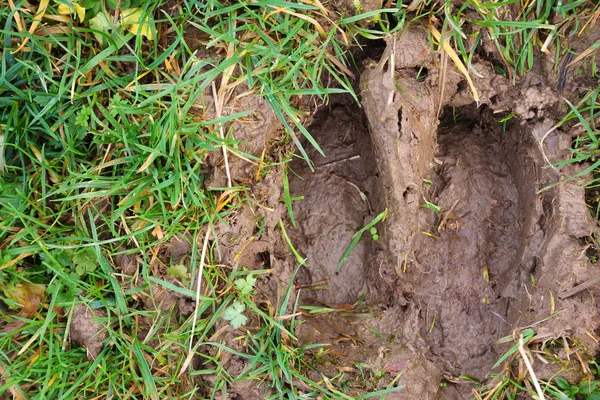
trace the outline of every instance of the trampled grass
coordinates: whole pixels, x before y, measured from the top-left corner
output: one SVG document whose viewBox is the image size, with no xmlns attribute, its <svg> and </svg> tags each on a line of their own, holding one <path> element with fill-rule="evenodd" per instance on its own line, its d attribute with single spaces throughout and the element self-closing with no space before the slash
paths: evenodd
<svg viewBox="0 0 600 400">
<path fill-rule="evenodd" d="M 272 388 L 274 398 L 348 398 L 344 374 L 315 381 L 308 378 L 307 371 L 319 371 L 309 355 L 322 344 L 301 347 L 294 341 L 295 314 L 300 308 L 288 289 L 281 303 L 266 309 L 255 304 L 251 280 L 269 272 L 226 268 L 214 263 L 216 248 L 211 246 L 203 260 L 201 244 L 205 234 L 246 204 L 242 186 L 207 191 L 204 184 L 206 155 L 215 151 L 259 161 L 254 155 L 241 153 L 235 135 L 225 129 L 228 123 L 248 117 L 252 110 L 242 110 L 208 119 L 203 101 L 210 96 L 222 105 L 236 87 L 244 86 L 266 99 L 301 155 L 310 163 L 299 139 L 303 135 L 312 146 L 319 147 L 302 124 L 306 111 L 297 106 L 297 98 L 311 96 L 324 103 L 330 93 L 352 92 L 353 61 L 348 53 L 359 37 L 382 38 L 414 22 L 432 20 L 467 69 L 483 34 L 490 34 L 504 59 L 507 76 L 514 78 L 528 71 L 536 51 L 560 47 L 560 39 L 590 27 L 584 16 L 598 13 L 594 2 L 465 2 L 461 8 L 428 0 L 341 18 L 317 2 L 284 0 L 179 2 L 126 0 L 116 1 L 44 1 L 34 4 L 23 1 L 0 1 L 0 277 L 0 393 L 16 398 L 217 398 L 227 393 L 232 383 L 249 379 Z M 68 332 L 76 305 L 107 312 L 100 320 L 108 333 L 103 349 L 95 359 L 87 361 L 87 350 L 71 342 Z M 572 110 L 568 117 L 591 121 L 576 145 L 577 156 L 595 159 L 597 91 Z M 251 314 L 257 329 L 241 331 L 241 351 L 212 340 L 223 320 L 241 322 Z M 173 237 L 190 235 L 189 271 L 170 270 L 162 255 Z M 199 270 L 203 274 L 200 307 L 187 319 L 173 305 L 162 305 L 157 292 L 165 289 L 194 302 Z M 225 353 L 244 359 L 247 367 L 233 377 L 221 362 Z M 133 276 L 124 273 L 117 260 L 120 255 L 135 256 L 138 267 Z M 548 12 L 565 14 L 560 26 L 548 24 Z M 380 397 L 399 388 L 391 386 L 358 398 Z M 185 36 L 191 26 L 200 33 L 199 45 Z M 186 365 L 192 347 L 192 355 L 205 361 L 204 365 Z M 509 14 L 508 5 L 524 3 L 520 15 Z M 285 236 L 300 265 L 304 262 Z M 137 21 L 126 19 L 134 9 Z M 141 307 L 145 300 L 154 307 Z"/>
</svg>

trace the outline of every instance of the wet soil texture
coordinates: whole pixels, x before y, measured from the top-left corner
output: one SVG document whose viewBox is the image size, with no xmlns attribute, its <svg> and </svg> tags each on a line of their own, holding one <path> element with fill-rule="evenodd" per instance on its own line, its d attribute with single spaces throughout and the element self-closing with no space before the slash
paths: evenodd
<svg viewBox="0 0 600 400">
<path fill-rule="evenodd" d="M 315 148 L 309 150 L 309 157 L 314 161 L 314 172 L 303 159 L 294 160 L 291 167 L 295 175 L 291 180 L 290 189 L 293 196 L 304 196 L 303 200 L 295 202 L 294 208 L 298 223 L 298 229 L 292 233 L 294 241 L 310 262 L 310 267 L 300 271 L 297 283 L 304 286 L 302 298 L 330 306 L 355 303 L 366 286 L 371 244 L 368 240 L 360 240 L 338 273 L 338 264 L 351 240 L 352 236 L 372 218 L 374 193 L 377 186 L 376 165 L 365 119 L 357 105 L 348 104 L 333 104 L 316 117 L 311 130 L 319 140 L 322 151 L 328 156 L 322 158 Z"/>
<path fill-rule="evenodd" d="M 298 228 L 291 230 L 294 242 L 308 260 L 295 282 L 302 304 L 323 306 L 351 312 L 306 317 L 297 336 L 307 343 L 332 343 L 338 355 L 336 368 L 364 363 L 387 373 L 388 378 L 361 389 L 379 389 L 399 372 L 404 372 L 397 382 L 406 388 L 388 398 L 417 399 L 459 399 L 471 396 L 473 384 L 457 377 L 466 375 L 485 382 L 496 361 L 512 346 L 497 341 L 520 328 L 532 326 L 548 338 L 579 341 L 592 357 L 598 345 L 588 334 L 598 329 L 596 304 L 590 291 L 573 293 L 570 289 L 600 274 L 585 256 L 585 238 L 591 235 L 595 226 L 586 207 L 582 183 L 573 180 L 546 190 L 541 190 L 578 171 L 574 168 L 559 171 L 547 165 L 568 158 L 572 132 L 551 129 L 556 122 L 554 91 L 528 79 L 511 88 L 485 61 L 476 59 L 473 64 L 484 77 L 475 82 L 483 104 L 475 104 L 465 93 L 469 87 L 450 67 L 444 91 L 440 91 L 438 73 L 423 32 L 416 30 L 391 41 L 379 61 L 367 64 L 360 81 L 361 109 L 349 99 L 338 99 L 318 113 L 310 130 L 326 154 L 325 159 L 314 148 L 309 155 L 315 163 L 313 172 L 302 159 L 292 162 L 290 180 L 291 196 L 305 196 L 293 204 Z M 386 208 L 389 217 L 377 227 L 381 240 L 374 242 L 370 234 L 365 234 L 338 273 L 338 263 L 354 234 Z M 537 364 L 541 379 L 549 379 L 556 370 Z M 505 123 L 498 121 L 513 109 L 520 115 Z M 429 71 L 425 81 L 415 76 L 415 68 Z"/>
</svg>

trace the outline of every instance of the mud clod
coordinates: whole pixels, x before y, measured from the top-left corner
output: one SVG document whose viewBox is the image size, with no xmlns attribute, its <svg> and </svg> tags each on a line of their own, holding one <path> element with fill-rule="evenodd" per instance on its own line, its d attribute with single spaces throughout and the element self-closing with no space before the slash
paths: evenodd
<svg viewBox="0 0 600 400">
<path fill-rule="evenodd" d="M 93 310 L 85 305 L 81 304 L 76 306 L 73 312 L 69 334 L 71 340 L 86 348 L 87 352 L 87 359 L 94 360 L 100 353 L 103 346 L 103 342 L 107 339 L 108 335 L 105 326 L 99 319 L 106 318 L 106 313 L 103 309 Z"/>
</svg>

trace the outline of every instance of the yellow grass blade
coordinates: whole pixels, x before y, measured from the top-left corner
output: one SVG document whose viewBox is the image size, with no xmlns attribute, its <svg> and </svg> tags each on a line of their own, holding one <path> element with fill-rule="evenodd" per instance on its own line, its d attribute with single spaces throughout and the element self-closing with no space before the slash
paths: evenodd
<svg viewBox="0 0 600 400">
<path fill-rule="evenodd" d="M 477 91 L 466 67 L 465 66 L 458 55 L 450 45 L 447 39 L 444 39 L 442 43 L 442 47 L 447 54 L 452 60 L 458 69 L 465 77 L 471 89 L 474 99 L 479 105 L 480 99 Z M 430 25 L 430 31 L 436 40 L 440 43 L 441 36 L 440 32 L 434 27 Z"/>
</svg>

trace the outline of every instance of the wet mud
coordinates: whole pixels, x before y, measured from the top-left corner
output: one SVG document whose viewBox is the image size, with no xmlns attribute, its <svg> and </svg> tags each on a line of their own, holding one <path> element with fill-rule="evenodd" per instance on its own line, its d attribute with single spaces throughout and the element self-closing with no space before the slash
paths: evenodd
<svg viewBox="0 0 600 400">
<path fill-rule="evenodd" d="M 458 378 L 465 375 L 485 382 L 495 362 L 511 347 L 497 340 L 529 325 L 549 338 L 576 341 L 584 346 L 592 357 L 598 346 L 587 333 L 597 330 L 597 309 L 592 292 L 570 290 L 600 273 L 586 258 L 585 238 L 594 232 L 594 223 L 586 207 L 582 182 L 572 180 L 547 190 L 541 190 L 577 172 L 581 165 L 559 171 L 547 165 L 568 157 L 572 134 L 567 130 L 552 130 L 557 103 L 554 90 L 526 81 L 506 92 L 507 85 L 483 59 L 473 63 L 485 77 L 480 82 L 482 105 L 469 102 L 460 75 L 450 70 L 445 92 L 440 92 L 439 79 L 422 34 L 408 31 L 411 48 L 392 41 L 378 63 L 367 64 L 360 83 L 362 110 L 347 100 L 339 100 L 318 113 L 310 130 L 328 157 L 322 158 L 314 149 L 310 155 L 315 162 L 314 172 L 300 159 L 291 164 L 296 175 L 290 175 L 291 196 L 305 196 L 293 204 L 298 228 L 292 230 L 293 241 L 309 260 L 294 282 L 303 305 L 320 305 L 350 312 L 306 317 L 297 335 L 305 343 L 331 343 L 337 358 L 329 365 L 333 370 L 362 363 L 384 372 L 387 379 L 355 382 L 356 392 L 381 388 L 400 372 L 404 373 L 397 381 L 406 388 L 387 397 L 407 399 L 461 399 L 470 397 L 474 383 Z M 381 239 L 375 243 L 369 234 L 364 235 L 338 274 L 337 265 L 355 233 L 385 208 L 389 217 L 377 227 Z M 416 80 L 414 67 L 425 67 L 429 71 L 426 84 Z M 557 371 L 543 364 L 536 366 L 542 379 L 548 379 Z M 513 109 L 518 117 L 506 122 L 498 122 Z"/>
<path fill-rule="evenodd" d="M 356 303 L 367 284 L 367 278 L 372 250 L 372 240 L 361 240 L 354 249 L 338 272 L 338 264 L 351 240 L 353 235 L 374 217 L 373 213 L 378 204 L 374 195 L 378 184 L 376 165 L 365 119 L 358 105 L 352 103 L 352 98 L 343 102 L 334 102 L 315 117 L 311 129 L 326 157 L 321 156 L 314 147 L 309 150 L 309 158 L 314 161 L 313 171 L 303 158 L 291 162 L 290 191 L 293 197 L 304 197 L 293 204 L 298 227 L 290 232 L 294 242 L 309 261 L 310 267 L 300 270 L 296 284 L 302 289 L 302 298 L 306 301 L 331 306 Z"/>
<path fill-rule="evenodd" d="M 486 115 L 472 108 L 459 110 L 459 115 L 446 115 L 438 130 L 437 169 L 430 199 L 442 209 L 435 216 L 430 230 L 436 237 L 424 236 L 422 244 L 415 249 L 413 262 L 406 273 L 409 277 L 400 282 L 404 292 L 413 293 L 423 302 L 427 311 L 424 323 L 429 326 L 429 336 L 434 354 L 443 358 L 454 374 L 477 376 L 499 356 L 493 352 L 493 343 L 512 326 L 508 312 L 511 298 L 503 296 L 508 276 L 513 276 L 512 270 L 519 267 L 519 247 L 523 241 L 521 200 L 517 186 L 524 184 L 516 179 L 511 170 L 509 152 L 517 150 L 511 133 L 496 131 L 485 121 Z M 514 279 L 507 284 L 514 290 L 519 281 Z M 473 115 L 460 115 L 471 111 Z"/>
</svg>

